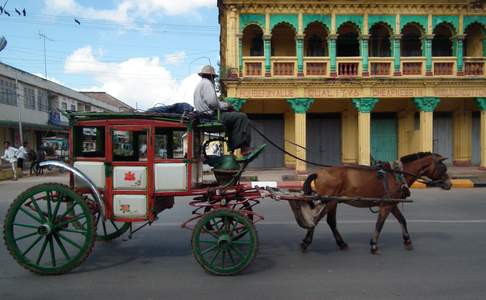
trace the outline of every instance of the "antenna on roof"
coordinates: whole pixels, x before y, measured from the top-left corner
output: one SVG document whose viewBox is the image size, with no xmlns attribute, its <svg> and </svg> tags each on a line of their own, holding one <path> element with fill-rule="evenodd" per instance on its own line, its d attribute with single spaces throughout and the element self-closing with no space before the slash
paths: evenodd
<svg viewBox="0 0 486 300">
<path fill-rule="evenodd" d="M 39 31 L 39 38 L 42 38 L 43 40 L 44 59 L 45 79 L 47 80 L 47 69 L 46 52 L 46 39 L 50 41 L 54 41 L 48 37 L 44 34 Z"/>
</svg>

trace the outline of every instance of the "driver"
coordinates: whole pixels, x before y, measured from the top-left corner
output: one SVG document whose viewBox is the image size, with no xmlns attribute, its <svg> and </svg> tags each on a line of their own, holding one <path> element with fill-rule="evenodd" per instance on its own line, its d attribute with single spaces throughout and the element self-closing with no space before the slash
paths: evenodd
<svg viewBox="0 0 486 300">
<path fill-rule="evenodd" d="M 230 104 L 226 102 L 219 101 L 215 89 L 215 79 L 217 76 L 213 67 L 209 65 L 205 65 L 199 74 L 202 78 L 200 82 L 197 86 L 194 93 L 194 105 L 197 112 L 215 116 L 219 109 L 221 113 L 220 117 L 228 136 L 228 145 L 231 152 L 237 149 L 241 149 L 241 154 L 244 156 L 248 155 L 251 151 L 250 145 L 251 143 L 251 135 L 248 118 L 245 113 L 234 111 Z"/>
</svg>

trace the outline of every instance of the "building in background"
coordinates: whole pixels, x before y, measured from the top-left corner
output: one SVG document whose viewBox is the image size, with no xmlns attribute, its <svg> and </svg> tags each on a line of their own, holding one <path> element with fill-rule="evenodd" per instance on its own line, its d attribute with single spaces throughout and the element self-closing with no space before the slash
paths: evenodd
<svg viewBox="0 0 486 300">
<path fill-rule="evenodd" d="M 103 112 L 112 111 L 116 112 L 130 110 L 131 107 L 117 99 L 105 93 L 81 93 L 61 85 L 15 68 L 0 62 L 0 141 L 8 140 L 17 147 L 21 144 L 21 137 L 19 133 L 19 126 L 22 126 L 23 140 L 28 142 L 34 150 L 44 142 L 59 141 L 67 138 L 68 126 L 68 119 L 62 115 L 61 111 L 83 111 Z M 95 97 L 94 94 L 102 94 L 104 97 Z"/>
<path fill-rule="evenodd" d="M 368 164 L 373 160 L 394 160 L 404 155 L 421 151 L 433 151 L 449 158 L 448 163 L 486 167 L 486 9 L 483 1 L 453 0 L 376 1 L 308 0 L 301 1 L 239 0 L 219 0 L 220 44 L 221 67 L 223 90 L 228 100 L 250 116 L 261 130 L 288 151 L 301 158 L 323 164 L 357 163 Z M 303 173 L 307 170 L 306 164 L 269 147 L 254 165 L 267 168 L 287 166 Z M 254 139 L 255 144 L 264 142 L 256 133 Z M 293 143 L 308 149 L 297 148 Z"/>
</svg>

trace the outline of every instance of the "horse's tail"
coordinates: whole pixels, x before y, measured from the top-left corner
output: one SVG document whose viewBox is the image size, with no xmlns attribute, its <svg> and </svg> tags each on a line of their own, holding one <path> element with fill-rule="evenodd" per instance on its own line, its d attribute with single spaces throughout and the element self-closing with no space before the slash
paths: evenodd
<svg viewBox="0 0 486 300">
<path fill-rule="evenodd" d="M 319 176 L 315 173 L 311 174 L 306 178 L 306 179 L 303 185 L 304 196 L 305 195 L 311 195 L 313 192 L 311 185 L 311 183 Z"/>
</svg>

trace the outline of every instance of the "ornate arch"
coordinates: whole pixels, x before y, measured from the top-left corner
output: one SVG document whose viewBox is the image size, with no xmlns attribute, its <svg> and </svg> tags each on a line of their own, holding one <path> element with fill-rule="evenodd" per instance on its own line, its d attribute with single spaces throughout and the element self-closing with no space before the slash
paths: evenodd
<svg viewBox="0 0 486 300">
<path fill-rule="evenodd" d="M 401 25 L 401 27 L 400 34 L 404 34 L 403 33 L 404 28 L 410 25 L 414 25 L 418 27 L 422 34 L 423 37 L 426 33 L 427 32 L 426 27 L 423 27 L 422 24 L 421 24 L 417 22 L 412 22 L 414 21 Z"/>
<path fill-rule="evenodd" d="M 387 25 L 391 30 L 390 35 L 394 34 L 396 31 L 396 17 L 391 15 L 369 15 L 368 20 L 368 31 L 370 31 L 372 27 L 376 25 L 381 23 Z"/>
<path fill-rule="evenodd" d="M 282 23 L 288 24 L 289 26 L 293 28 L 296 33 L 297 33 L 298 29 L 298 16 L 293 14 L 274 14 L 270 15 L 270 31 L 273 31 L 274 27 Z"/>
<path fill-rule="evenodd" d="M 479 25 L 481 28 L 484 34 L 486 34 L 486 24 L 484 24 L 478 21 L 475 21 L 470 23 L 466 26 L 464 26 L 464 35 L 467 32 L 469 28 L 475 25 Z"/>
<path fill-rule="evenodd" d="M 329 33 L 330 35 L 330 31 L 329 27 L 325 26 L 327 25 L 319 21 L 314 21 L 309 23 L 308 23 L 306 27 L 305 25 L 303 32 L 305 33 L 308 28 L 313 24 L 317 24 L 317 23 L 321 25 L 322 25 L 322 26 L 328 35 Z"/>
<path fill-rule="evenodd" d="M 464 30 L 474 23 L 477 23 L 482 25 L 485 29 L 486 31 L 486 16 L 480 15 L 476 15 L 472 16 L 464 16 L 463 27 L 464 25 Z"/>
<path fill-rule="evenodd" d="M 303 32 L 307 29 L 310 24 L 317 22 L 323 25 L 325 29 L 328 33 L 330 33 L 331 23 L 331 16 L 329 15 L 304 15 L 303 18 Z"/>
<path fill-rule="evenodd" d="M 382 25 L 383 26 L 389 31 L 390 37 L 392 37 L 394 33 L 394 31 L 393 27 L 391 27 L 388 23 L 382 22 L 377 22 L 375 23 L 371 26 L 369 26 L 369 33 L 370 33 L 372 28 L 376 26 Z"/>
<path fill-rule="evenodd" d="M 458 33 L 459 21 L 459 17 L 457 16 L 433 16 L 432 19 L 432 25 L 433 31 L 435 31 L 437 27 L 443 24 L 447 24 L 452 27 L 453 35 L 454 35 Z"/>
<path fill-rule="evenodd" d="M 425 34 L 427 33 L 428 23 L 428 16 L 426 15 L 401 15 L 400 18 L 400 33 L 403 31 L 404 27 L 410 24 L 411 23 L 413 23 L 417 25 L 422 29 L 422 33 Z"/>
<path fill-rule="evenodd" d="M 262 30 L 264 33 L 265 31 L 265 15 L 261 14 L 241 14 L 240 17 L 240 31 L 242 34 L 244 30 L 250 25 L 255 25 L 259 26 Z"/>
<path fill-rule="evenodd" d="M 348 23 L 350 23 L 354 25 L 357 29 L 359 33 L 360 34 L 361 34 L 363 26 L 363 16 L 361 15 L 337 15 L 336 18 L 336 31 L 340 31 L 338 30 L 344 25 Z"/>
</svg>

